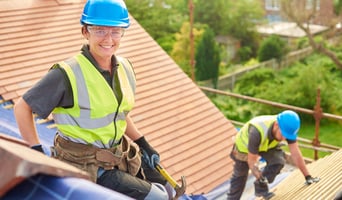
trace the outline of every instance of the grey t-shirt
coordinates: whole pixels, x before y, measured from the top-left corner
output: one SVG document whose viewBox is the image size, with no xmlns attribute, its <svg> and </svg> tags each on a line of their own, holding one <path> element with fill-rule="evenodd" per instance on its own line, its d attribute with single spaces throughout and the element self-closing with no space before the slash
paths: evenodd
<svg viewBox="0 0 342 200">
<path fill-rule="evenodd" d="M 54 108 L 58 107 L 62 107 L 67 108 L 73 106 L 73 95 L 70 83 L 65 71 L 56 64 L 55 64 L 41 80 L 26 92 L 23 96 L 23 98 L 28 104 L 31 107 L 32 111 L 42 118 L 47 118 Z M 109 71 L 102 70 L 97 63 L 90 53 L 88 45 L 84 45 L 81 50 L 81 52 L 98 70 L 103 76 L 106 80 L 108 84 L 112 87 L 112 79 L 116 73 L 117 67 L 115 56 L 112 57 L 113 68 L 112 69 L 113 75 L 111 75 Z"/>
</svg>

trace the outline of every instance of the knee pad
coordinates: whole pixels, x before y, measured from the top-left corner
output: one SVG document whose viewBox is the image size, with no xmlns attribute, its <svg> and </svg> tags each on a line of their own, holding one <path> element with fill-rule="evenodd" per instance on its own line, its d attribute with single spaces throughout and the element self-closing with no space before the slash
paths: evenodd
<svg viewBox="0 0 342 200">
<path fill-rule="evenodd" d="M 275 171 L 274 172 L 274 173 L 279 174 L 282 169 L 284 166 L 284 164 L 275 164 L 277 165 L 272 165 L 271 170 Z"/>
<path fill-rule="evenodd" d="M 169 199 L 171 199 L 176 195 L 176 191 L 175 190 L 170 184 L 170 182 L 169 184 L 168 182 L 164 185 L 169 197 Z"/>
<path fill-rule="evenodd" d="M 262 174 L 266 177 L 269 183 L 272 183 L 277 175 L 279 174 L 281 170 L 284 166 L 283 164 L 273 164 L 275 165 L 266 166 L 266 168 L 263 172 Z"/>
<path fill-rule="evenodd" d="M 168 193 L 166 189 L 162 184 L 156 183 L 151 183 L 151 188 L 149 192 L 145 198 L 145 200 L 156 200 L 154 199 L 163 200 L 168 200 L 169 198 L 169 197 Z"/>
</svg>

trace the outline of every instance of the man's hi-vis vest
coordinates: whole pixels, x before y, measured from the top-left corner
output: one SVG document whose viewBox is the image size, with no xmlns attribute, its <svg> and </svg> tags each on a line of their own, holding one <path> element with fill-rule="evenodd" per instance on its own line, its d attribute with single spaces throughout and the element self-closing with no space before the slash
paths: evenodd
<svg viewBox="0 0 342 200">
<path fill-rule="evenodd" d="M 60 135 L 67 139 L 77 143 L 86 144 L 92 144 L 97 147 L 102 148 L 109 148 L 118 144 L 126 129 L 126 114 L 133 108 L 136 82 L 134 72 L 130 63 L 127 59 L 117 57 L 119 65 L 117 71 L 122 93 L 122 100 L 120 105 L 112 89 L 100 73 L 84 55 L 79 54 L 59 64 L 66 72 L 71 84 L 73 94 L 74 106 L 71 108 L 65 108 L 59 107 L 54 109 L 52 113 Z M 112 80 L 114 85 L 115 78 Z"/>
<path fill-rule="evenodd" d="M 249 125 L 251 124 L 255 126 L 259 132 L 261 137 L 261 142 L 259 148 L 259 152 L 265 152 L 269 149 L 273 148 L 277 146 L 279 142 L 275 140 L 273 140 L 269 145 L 269 140 L 267 136 L 267 133 L 269 129 L 276 120 L 276 115 L 267 115 L 263 116 L 259 116 L 254 118 L 245 124 L 237 134 L 235 144 L 239 152 L 246 153 L 248 153 L 248 140 L 249 136 L 248 129 Z"/>
</svg>

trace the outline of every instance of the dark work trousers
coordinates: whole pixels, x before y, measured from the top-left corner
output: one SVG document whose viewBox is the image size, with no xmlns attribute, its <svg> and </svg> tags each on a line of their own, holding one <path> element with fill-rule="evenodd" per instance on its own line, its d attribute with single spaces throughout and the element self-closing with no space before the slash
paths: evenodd
<svg viewBox="0 0 342 200">
<path fill-rule="evenodd" d="M 233 173 L 230 182 L 230 186 L 229 190 L 227 194 L 228 196 L 227 200 L 239 200 L 243 193 L 248 176 L 249 167 L 247 161 L 243 161 L 237 160 L 231 152 L 230 157 L 234 160 L 234 164 Z M 285 155 L 280 147 L 275 147 L 277 148 L 270 149 L 266 152 L 260 152 L 259 155 L 263 157 L 266 161 L 266 167 L 263 169 L 262 174 L 271 184 L 277 175 L 281 172 L 279 171 L 284 167 L 285 161 Z"/>
<path fill-rule="evenodd" d="M 142 168 L 144 169 L 144 173 L 146 177 L 147 181 L 141 179 L 141 175 L 138 174 L 137 177 L 131 175 L 127 173 L 114 168 L 113 170 L 108 170 L 103 173 L 97 180 L 98 184 L 111 189 L 120 193 L 122 193 L 135 199 L 142 200 L 147 196 L 150 191 L 151 187 L 150 182 L 155 182 L 164 185 L 166 184 L 166 180 L 154 169 L 149 168 L 143 161 L 142 163 Z"/>
</svg>

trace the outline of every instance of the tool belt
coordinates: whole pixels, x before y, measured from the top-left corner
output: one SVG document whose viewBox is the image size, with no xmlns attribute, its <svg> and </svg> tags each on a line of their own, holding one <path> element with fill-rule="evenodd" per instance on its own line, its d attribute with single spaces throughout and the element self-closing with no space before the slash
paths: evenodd
<svg viewBox="0 0 342 200">
<path fill-rule="evenodd" d="M 52 157 L 56 158 L 74 166 L 89 173 L 92 181 L 96 182 L 97 178 L 97 174 L 99 167 L 101 167 L 106 170 L 110 170 L 116 168 L 122 171 L 124 171 L 134 176 L 136 176 L 139 171 L 141 167 L 141 154 L 138 146 L 133 143 L 130 143 L 126 137 L 127 136 L 123 136 L 121 142 L 115 147 L 108 149 L 102 149 L 94 146 L 90 144 L 89 145 L 77 143 L 67 140 L 56 134 L 54 141 L 54 145 L 55 146 L 51 147 Z"/>
<path fill-rule="evenodd" d="M 231 156 L 236 159 L 240 161 L 242 161 L 247 162 L 248 160 L 248 155 L 247 153 L 243 153 L 238 150 L 236 146 L 237 145 L 234 145 L 231 153 Z"/>
</svg>

